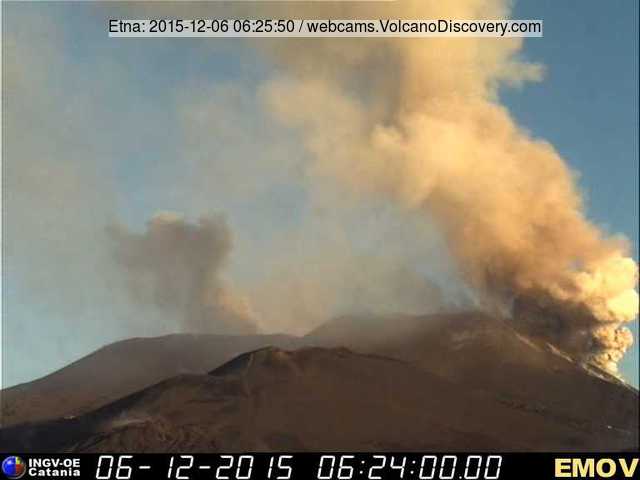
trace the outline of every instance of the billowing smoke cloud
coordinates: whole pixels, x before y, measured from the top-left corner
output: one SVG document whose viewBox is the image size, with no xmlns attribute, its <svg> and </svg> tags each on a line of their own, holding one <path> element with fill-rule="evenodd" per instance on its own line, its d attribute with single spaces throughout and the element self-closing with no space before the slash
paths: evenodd
<svg viewBox="0 0 640 480">
<path fill-rule="evenodd" d="M 87 343 L 68 341 L 67 329 L 79 330 L 91 349 L 124 336 L 172 332 L 179 318 L 183 332 L 253 332 L 253 313 L 221 277 L 232 242 L 224 222 L 216 216 L 193 223 L 165 213 L 152 219 L 142 234 L 117 225 L 109 229 L 110 250 L 105 243 L 104 226 L 108 218 L 123 218 L 114 208 L 122 202 L 135 213 L 157 204 L 196 214 L 216 205 L 233 215 L 236 241 L 233 280 L 249 293 L 260 328 L 302 332 L 332 314 L 388 308 L 418 313 L 441 306 L 441 293 L 424 278 L 443 278 L 435 263 L 446 256 L 432 248 L 419 228 L 386 232 L 374 207 L 369 220 L 343 213 L 356 203 L 385 204 L 391 198 L 398 223 L 421 215 L 438 225 L 466 280 L 490 308 L 508 312 L 583 361 L 590 361 L 612 371 L 632 339 L 622 324 L 637 316 L 637 269 L 622 239 L 608 237 L 586 220 L 574 177 L 553 147 L 521 130 L 498 100 L 498 87 L 540 79 L 543 68 L 519 61 L 520 39 L 276 39 L 253 44 L 278 71 L 257 93 L 276 122 L 256 110 L 254 80 L 205 91 L 197 82 L 183 89 L 186 95 L 174 104 L 189 107 L 184 115 L 172 116 L 171 103 L 131 101 L 127 88 L 141 79 L 118 67 L 123 51 L 105 50 L 96 74 L 95 64 L 60 58 L 64 45 L 57 35 L 73 31 L 53 21 L 5 33 L 6 47 L 14 51 L 5 67 L 6 112 L 6 212 L 15 212 L 5 232 L 5 271 L 17 283 L 11 305 L 41 306 L 28 322 L 20 315 L 7 315 L 8 331 L 32 332 L 30 340 L 47 339 L 36 347 L 51 350 L 52 336 L 69 351 L 64 361 L 86 353 Z M 216 5 L 215 16 L 286 18 L 506 18 L 510 2 L 503 0 L 406 0 L 374 3 L 240 3 Z M 123 18 L 158 17 L 159 9 L 174 17 L 211 18 L 211 4 L 190 4 L 189 10 L 179 3 L 147 6 L 151 11 L 128 15 L 131 5 L 119 7 Z M 293 184 L 315 200 L 318 191 L 331 198 L 294 212 L 285 193 L 278 211 L 259 208 L 265 199 Z M 136 201 L 123 193 L 119 185 L 133 158 L 146 174 Z M 180 153 L 153 164 L 153 172 L 144 170 L 147 145 L 170 145 Z M 238 42 L 202 42 L 217 49 L 233 44 L 234 56 L 246 54 Z M 144 44 L 150 55 L 167 55 L 160 41 Z M 174 143 L 173 128 L 182 121 L 189 134 Z M 307 151 L 301 154 L 288 126 L 300 132 Z M 256 209 L 255 215 L 239 220 L 237 210 Z M 114 18 L 112 10 L 91 8 L 105 18 Z M 148 313 L 147 306 L 155 307 L 167 325 Z M 317 211 L 332 213 L 330 220 L 318 221 Z M 301 231 L 299 240 L 292 245 L 292 231 Z M 42 317 L 51 324 L 43 337 Z M 35 25 L 20 19 L 7 25 Z M 5 342 L 24 349 L 24 342 Z"/>
<path fill-rule="evenodd" d="M 115 259 L 125 273 L 130 293 L 136 302 L 147 305 L 153 304 L 166 313 L 174 312 L 183 322 L 183 330 L 190 333 L 206 333 L 229 334 L 255 333 L 256 328 L 247 302 L 229 289 L 222 280 L 220 274 L 232 246 L 231 234 L 223 218 L 215 216 L 203 217 L 196 224 L 188 223 L 183 217 L 170 213 L 159 213 L 148 222 L 146 231 L 142 233 L 131 232 L 121 226 L 113 226 L 108 229 L 113 242 Z"/>
<path fill-rule="evenodd" d="M 424 210 L 441 228 L 468 282 L 481 294 L 490 308 L 511 309 L 515 318 L 526 317 L 535 329 L 581 360 L 612 371 L 632 340 L 629 331 L 621 325 L 634 319 L 638 313 L 637 268 L 623 239 L 607 236 L 585 218 L 583 204 L 572 171 L 549 143 L 532 137 L 519 127 L 498 100 L 497 89 L 504 84 L 514 85 L 541 78 L 542 68 L 519 61 L 520 39 L 378 39 L 348 40 L 322 39 L 272 43 L 266 48 L 287 72 L 264 87 L 264 95 L 269 108 L 284 123 L 300 130 L 315 160 L 309 170 L 315 179 L 338 179 L 349 188 L 365 194 L 389 196 L 408 208 Z M 415 0 L 363 8 L 359 4 L 286 6 L 288 15 L 309 17 L 506 18 L 510 2 L 499 0 L 471 0 L 452 2 Z"/>
<path fill-rule="evenodd" d="M 180 166 L 180 177 L 184 183 L 182 193 L 191 205 L 186 211 L 205 211 L 212 205 L 222 208 L 232 223 L 235 240 L 229 274 L 250 300 L 259 327 L 263 332 L 304 334 L 333 317 L 353 313 L 409 313 L 424 314 L 440 310 L 444 304 L 460 303 L 458 292 L 442 292 L 440 287 L 458 288 L 460 279 L 454 278 L 453 267 L 440 248 L 441 236 L 420 214 L 409 212 L 385 200 L 348 194 L 333 179 L 323 182 L 306 172 L 310 157 L 299 137 L 278 122 L 265 110 L 261 91 L 245 79 L 232 85 L 225 82 L 190 89 L 180 96 L 180 124 L 184 139 L 179 161 L 171 163 Z M 244 212 L 237 216 L 239 204 Z M 177 181 L 169 186 L 175 190 Z"/>
</svg>

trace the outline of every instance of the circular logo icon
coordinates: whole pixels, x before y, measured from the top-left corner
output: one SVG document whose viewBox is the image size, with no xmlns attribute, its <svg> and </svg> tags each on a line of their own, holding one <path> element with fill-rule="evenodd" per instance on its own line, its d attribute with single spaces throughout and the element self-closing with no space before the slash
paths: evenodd
<svg viewBox="0 0 640 480">
<path fill-rule="evenodd" d="M 2 471 L 6 477 L 12 480 L 16 480 L 21 478 L 25 475 L 26 471 L 26 464 L 22 458 L 18 456 L 8 456 L 2 463 Z"/>
</svg>

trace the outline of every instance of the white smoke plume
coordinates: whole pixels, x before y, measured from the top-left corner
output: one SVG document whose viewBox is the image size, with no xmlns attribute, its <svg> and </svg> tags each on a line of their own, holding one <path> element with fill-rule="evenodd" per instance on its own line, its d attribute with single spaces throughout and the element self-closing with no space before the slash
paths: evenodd
<svg viewBox="0 0 640 480">
<path fill-rule="evenodd" d="M 469 284 L 482 294 L 487 304 L 504 309 L 513 308 L 513 317 L 534 318 L 535 329 L 584 362 L 591 362 L 615 374 L 616 364 L 631 342 L 631 334 L 622 324 L 633 320 L 638 314 L 637 265 L 630 257 L 625 239 L 608 236 L 587 219 L 573 173 L 552 146 L 521 129 L 498 99 L 498 87 L 542 79 L 542 67 L 520 61 L 521 39 L 432 39 L 289 40 L 260 45 L 285 71 L 265 86 L 264 95 L 269 108 L 280 121 L 301 131 L 314 160 L 308 171 L 316 180 L 335 179 L 361 194 L 388 196 L 408 208 L 424 210 L 440 226 Z M 503 0 L 469 0 L 453 2 L 410 0 L 390 4 L 286 5 L 280 14 L 291 17 L 342 18 L 508 18 L 510 2 Z"/>
<path fill-rule="evenodd" d="M 155 305 L 165 312 L 174 312 L 182 318 L 184 331 L 191 333 L 242 334 L 255 333 L 256 329 L 248 303 L 229 288 L 221 278 L 221 272 L 232 246 L 231 234 L 224 219 L 218 216 L 203 217 L 196 223 L 189 223 L 181 216 L 171 213 L 159 213 L 149 221 L 145 233 L 131 232 L 121 226 L 110 226 L 109 232 L 113 245 L 114 256 L 126 278 L 128 289 L 135 302 Z"/>
</svg>

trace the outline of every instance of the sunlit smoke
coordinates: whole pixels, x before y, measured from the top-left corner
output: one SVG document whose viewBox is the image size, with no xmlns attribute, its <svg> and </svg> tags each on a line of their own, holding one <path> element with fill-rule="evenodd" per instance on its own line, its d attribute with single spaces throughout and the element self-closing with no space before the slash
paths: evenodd
<svg viewBox="0 0 640 480">
<path fill-rule="evenodd" d="M 285 124 L 300 130 L 315 160 L 308 170 L 316 180 L 338 179 L 349 188 L 366 195 L 385 195 L 408 208 L 425 210 L 442 229 L 466 279 L 486 300 L 487 305 L 516 306 L 514 318 L 526 310 L 541 334 L 572 353 L 580 361 L 591 362 L 611 372 L 631 342 L 630 333 L 620 324 L 633 320 L 638 313 L 637 265 L 629 256 L 625 239 L 608 236 L 585 218 L 582 200 L 573 174 L 553 146 L 521 129 L 498 99 L 498 88 L 542 79 L 543 68 L 519 60 L 522 39 L 435 39 L 287 40 L 262 47 L 285 71 L 263 88 L 265 100 L 275 116 Z M 367 17 L 442 18 L 508 18 L 510 2 L 499 0 L 469 0 L 450 3 L 422 0 L 374 6 L 367 4 Z M 365 14 L 358 4 L 339 5 L 284 6 L 288 15 L 352 18 Z"/>
</svg>

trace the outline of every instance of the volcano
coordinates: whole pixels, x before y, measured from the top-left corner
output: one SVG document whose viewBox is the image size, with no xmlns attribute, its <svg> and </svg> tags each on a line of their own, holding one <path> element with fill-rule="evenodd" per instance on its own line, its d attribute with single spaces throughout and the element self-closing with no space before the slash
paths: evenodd
<svg viewBox="0 0 640 480">
<path fill-rule="evenodd" d="M 445 451 L 497 450 L 548 451 L 629 450 L 638 448 L 638 392 L 602 370 L 585 368 L 551 345 L 516 330 L 511 323 L 477 313 L 429 316 L 345 317 L 327 323 L 304 337 L 187 335 L 132 339 L 112 344 L 44 378 L 2 391 L 3 427 L 0 431 L 0 451 L 144 452 L 297 451 Z"/>
</svg>

